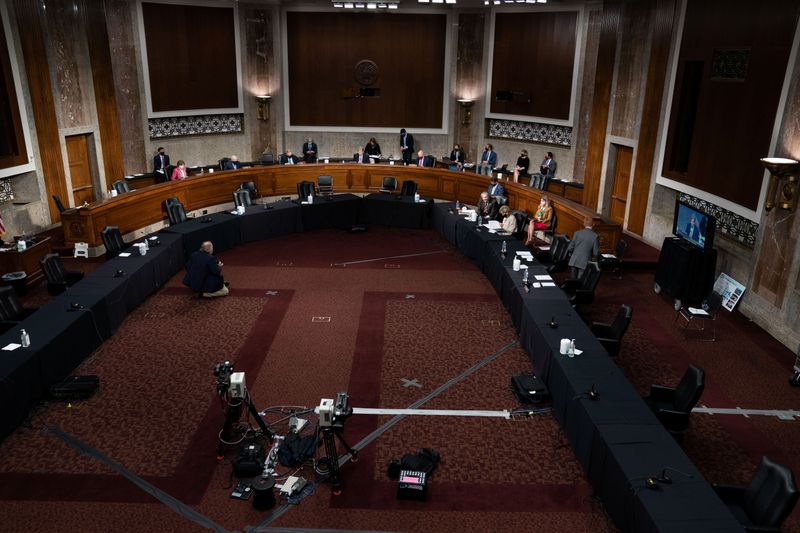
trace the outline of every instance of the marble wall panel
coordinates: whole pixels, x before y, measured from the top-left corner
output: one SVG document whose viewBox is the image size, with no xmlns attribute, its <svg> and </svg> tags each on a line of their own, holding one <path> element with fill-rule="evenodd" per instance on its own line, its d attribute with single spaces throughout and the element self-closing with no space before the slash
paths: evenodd
<svg viewBox="0 0 800 533">
<path fill-rule="evenodd" d="M 269 120 L 256 120 L 257 105 L 255 95 L 271 95 L 275 86 L 274 81 L 276 70 L 275 59 L 275 40 L 279 37 L 273 34 L 274 22 L 278 15 L 277 11 L 261 5 L 253 4 L 239 4 L 241 36 L 243 40 L 242 51 L 243 61 L 244 103 L 248 134 L 253 155 L 258 154 L 264 151 L 276 153 L 274 118 L 272 112 Z M 275 97 L 269 106 L 276 105 Z"/>
<path fill-rule="evenodd" d="M 580 103 L 573 134 L 573 148 L 574 158 L 572 175 L 574 181 L 583 182 L 585 173 L 588 148 L 591 112 L 595 83 L 595 76 L 602 23 L 602 10 L 594 8 L 588 10 L 585 18 L 588 22 L 585 28 L 585 47 L 581 54 L 582 74 L 580 81 Z"/>
<path fill-rule="evenodd" d="M 647 58 L 649 54 L 649 47 L 641 45 L 649 41 L 651 1 L 626 2 L 622 11 L 619 36 L 620 44 L 618 51 L 617 70 L 613 97 L 613 110 L 611 128 L 611 134 L 620 137 L 634 139 L 638 137 L 642 91 L 647 72 Z"/>
</svg>

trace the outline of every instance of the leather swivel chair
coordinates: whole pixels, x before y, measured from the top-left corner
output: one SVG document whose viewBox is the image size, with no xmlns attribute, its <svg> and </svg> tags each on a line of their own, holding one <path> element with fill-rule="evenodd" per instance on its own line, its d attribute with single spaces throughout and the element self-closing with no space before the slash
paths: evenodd
<svg viewBox="0 0 800 533">
<path fill-rule="evenodd" d="M 600 275 L 600 270 L 596 262 L 589 262 L 583 272 L 579 279 L 567 279 L 561 286 L 568 298 L 572 306 L 575 307 L 580 304 L 591 303 L 594 298 L 595 289 L 599 281 Z"/>
<path fill-rule="evenodd" d="M 627 248 L 627 244 L 625 240 L 619 239 L 616 246 L 615 253 L 614 255 L 609 254 L 600 257 L 600 265 L 603 270 L 610 270 L 618 273 L 617 279 L 622 279 L 622 262 Z"/>
<path fill-rule="evenodd" d="M 333 181 L 331 175 L 321 175 L 317 177 L 317 187 L 319 194 L 324 195 L 328 195 L 333 194 Z"/>
<path fill-rule="evenodd" d="M 398 185 L 397 179 L 392 176 L 385 176 L 382 182 L 382 186 L 379 192 L 392 194 L 396 192 Z"/>
<path fill-rule="evenodd" d="M 308 181 L 302 181 L 298 183 L 297 182 L 298 200 L 303 201 L 307 201 L 308 196 L 316 196 L 316 191 L 314 182 Z"/>
<path fill-rule="evenodd" d="M 63 213 L 65 211 L 65 207 L 62 202 L 60 197 L 57 195 L 52 195 L 52 198 L 59 212 L 59 213 Z"/>
<path fill-rule="evenodd" d="M 668 431 L 679 437 L 685 432 L 689 424 L 691 411 L 695 407 L 703 393 L 705 374 L 703 370 L 693 365 L 689 365 L 683 377 L 676 387 L 669 387 L 658 385 L 651 385 L 650 394 L 643 399 Z"/>
<path fill-rule="evenodd" d="M 800 495 L 792 471 L 786 466 L 779 464 L 764 456 L 749 484 L 745 486 L 713 485 L 714 489 L 732 513 L 743 526 L 745 531 L 771 532 L 779 532 L 782 523 L 792 511 Z"/>
<path fill-rule="evenodd" d="M 402 183 L 400 195 L 403 196 L 414 196 L 418 190 L 418 186 L 416 182 L 412 180 L 404 180 Z"/>
<path fill-rule="evenodd" d="M 125 244 L 118 226 L 106 226 L 101 232 L 101 238 L 106 249 L 106 257 L 110 259 L 117 256 L 125 248 Z"/>
<path fill-rule="evenodd" d="M 38 309 L 39 308 L 27 308 L 23 307 L 15 291 L 12 287 L 0 287 L 0 333 L 3 333 L 11 329 Z"/>
<path fill-rule="evenodd" d="M 83 272 L 73 271 L 68 271 L 64 268 L 59 256 L 56 252 L 44 256 L 40 261 L 40 267 L 47 281 L 48 293 L 54 296 L 62 293 L 69 287 L 81 280 L 84 276 Z"/>
<path fill-rule="evenodd" d="M 252 205 L 251 197 L 249 191 L 245 189 L 237 189 L 233 194 L 234 203 L 237 208 L 240 206 L 246 207 Z"/>
<path fill-rule="evenodd" d="M 130 192 L 130 188 L 128 183 L 123 180 L 117 180 L 112 183 L 113 189 L 119 194 Z"/>
<path fill-rule="evenodd" d="M 614 321 L 610 324 L 597 322 L 592 323 L 591 330 L 598 340 L 603 346 L 611 357 L 617 356 L 620 350 L 622 339 L 630 324 L 632 317 L 632 307 L 623 304 L 620 308 Z"/>
<path fill-rule="evenodd" d="M 188 219 L 183 205 L 179 202 L 170 204 L 167 208 L 170 225 L 176 225 L 184 222 Z"/>
<path fill-rule="evenodd" d="M 244 189 L 248 191 L 252 202 L 255 202 L 258 197 L 260 197 L 260 194 L 256 187 L 255 182 L 251 181 L 247 181 L 240 184 L 240 189 Z"/>
</svg>

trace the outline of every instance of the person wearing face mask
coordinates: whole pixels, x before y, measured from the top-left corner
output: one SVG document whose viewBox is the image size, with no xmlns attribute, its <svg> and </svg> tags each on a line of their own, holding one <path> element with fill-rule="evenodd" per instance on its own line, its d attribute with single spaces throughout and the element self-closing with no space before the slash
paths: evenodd
<svg viewBox="0 0 800 533">
<path fill-rule="evenodd" d="M 515 183 L 517 183 L 520 176 L 527 176 L 530 163 L 527 150 L 523 149 L 517 161 L 513 177 Z"/>
<path fill-rule="evenodd" d="M 310 136 L 302 147 L 303 160 L 307 163 L 317 163 L 317 145 Z"/>
<path fill-rule="evenodd" d="M 490 144 L 486 144 L 485 148 L 481 156 L 476 173 L 490 176 L 497 163 L 497 154 L 493 150 L 493 146 Z"/>
<path fill-rule="evenodd" d="M 169 155 L 166 154 L 164 147 L 159 147 L 153 160 L 154 168 L 153 173 L 155 176 L 157 182 L 163 182 L 169 180 L 171 176 L 167 176 L 167 168 L 170 164 L 170 160 Z"/>
<path fill-rule="evenodd" d="M 456 166 L 459 171 L 462 168 L 465 160 L 465 156 L 463 151 L 458 143 L 456 143 L 453 148 L 450 155 L 450 159 L 452 163 Z"/>
</svg>

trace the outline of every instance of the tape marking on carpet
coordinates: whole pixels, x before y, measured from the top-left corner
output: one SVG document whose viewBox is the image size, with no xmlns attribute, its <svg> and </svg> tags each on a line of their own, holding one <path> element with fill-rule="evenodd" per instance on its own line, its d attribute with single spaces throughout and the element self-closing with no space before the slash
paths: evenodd
<svg viewBox="0 0 800 533">
<path fill-rule="evenodd" d="M 426 252 L 411 254 L 383 257 L 361 260 L 352 261 L 346 262 L 338 262 L 332 263 L 332 265 L 339 266 L 343 266 L 347 265 L 365 263 L 393 259 L 415 257 L 437 254 L 446 253 L 445 251 L 441 250 Z"/>
<path fill-rule="evenodd" d="M 793 421 L 800 416 L 800 411 L 792 410 L 777 410 L 755 409 L 743 409 L 739 407 L 731 408 L 712 408 L 704 407 L 694 407 L 693 412 L 714 415 L 714 414 L 737 415 L 746 417 L 753 416 L 770 416 L 775 417 L 781 420 Z"/>
</svg>

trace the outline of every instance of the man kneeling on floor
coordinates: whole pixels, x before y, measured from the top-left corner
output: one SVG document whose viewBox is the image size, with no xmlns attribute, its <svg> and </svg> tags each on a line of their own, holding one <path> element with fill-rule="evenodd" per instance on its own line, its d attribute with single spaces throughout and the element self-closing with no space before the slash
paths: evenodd
<svg viewBox="0 0 800 533">
<path fill-rule="evenodd" d="M 204 297 L 213 297 L 224 296 L 229 294 L 228 283 L 224 281 L 222 274 L 222 269 L 223 263 L 213 256 L 213 244 L 209 241 L 204 241 L 199 250 L 194 252 L 186 264 L 186 268 L 187 272 L 183 279 L 183 284 L 189 287 L 196 293 Z"/>
</svg>

